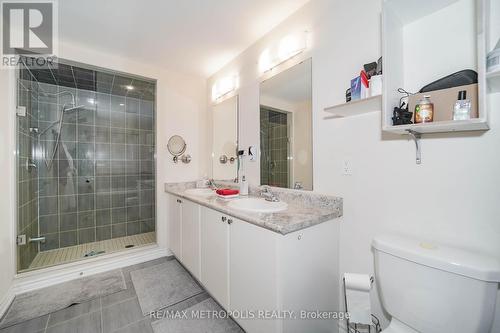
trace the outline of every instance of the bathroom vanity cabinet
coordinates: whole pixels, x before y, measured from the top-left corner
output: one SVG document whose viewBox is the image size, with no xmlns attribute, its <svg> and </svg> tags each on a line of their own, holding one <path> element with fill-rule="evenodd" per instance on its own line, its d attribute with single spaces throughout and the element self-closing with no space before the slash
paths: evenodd
<svg viewBox="0 0 500 333">
<path fill-rule="evenodd" d="M 199 205 L 189 201 L 173 196 L 169 196 L 168 203 L 169 217 L 168 230 L 170 249 L 177 258 L 182 258 L 182 263 L 196 278 L 200 279 L 200 212 Z"/>
<path fill-rule="evenodd" d="M 181 200 L 181 252 L 184 266 L 197 278 L 199 279 L 201 275 L 200 270 L 200 212 L 199 205 L 186 200 Z"/>
<path fill-rule="evenodd" d="M 197 208 L 202 210 L 203 221 L 201 225 L 201 281 L 214 298 L 225 308 L 229 309 L 229 225 L 226 217 L 213 210 L 205 208 Z"/>
<path fill-rule="evenodd" d="M 207 290 L 233 317 L 247 332 L 333 332 L 338 324 L 336 320 L 303 319 L 304 311 L 338 311 L 338 305 L 335 301 L 338 295 L 338 243 L 333 240 L 338 239 L 338 223 L 332 220 L 284 235 L 264 228 L 174 195 L 169 195 L 169 238 L 172 251 L 180 262 L 200 281 Z"/>
<path fill-rule="evenodd" d="M 168 221 L 169 219 L 168 227 L 168 237 L 170 249 L 176 257 L 181 258 L 181 209 L 182 201 L 179 197 L 169 196 L 168 201 L 168 214 L 169 212 Z"/>
</svg>

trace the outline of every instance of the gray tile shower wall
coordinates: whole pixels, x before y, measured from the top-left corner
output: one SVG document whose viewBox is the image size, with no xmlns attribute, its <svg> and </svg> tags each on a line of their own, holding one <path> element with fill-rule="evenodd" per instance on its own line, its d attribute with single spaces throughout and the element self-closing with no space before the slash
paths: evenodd
<svg viewBox="0 0 500 333">
<path fill-rule="evenodd" d="M 47 168 L 44 159 L 55 145 L 57 132 L 50 130 L 40 137 L 39 151 L 43 153 L 37 161 L 39 168 L 40 233 L 46 237 L 47 241 L 40 245 L 40 250 L 44 251 L 68 246 L 155 231 L 155 171 L 154 154 L 155 148 L 154 101 L 49 84 L 40 82 L 39 89 L 44 92 L 54 92 L 70 91 L 76 96 L 76 104 L 84 107 L 64 114 L 60 143 L 57 149 L 55 161 L 51 168 Z M 70 102 L 68 95 L 52 96 L 44 95 L 39 101 L 39 127 L 42 132 L 57 120 L 64 105 Z"/>
<path fill-rule="evenodd" d="M 261 184 L 282 187 L 289 187 L 288 135 L 288 118 L 287 113 L 261 108 L 260 113 L 260 128 L 261 150 L 264 157 L 261 161 Z"/>
</svg>

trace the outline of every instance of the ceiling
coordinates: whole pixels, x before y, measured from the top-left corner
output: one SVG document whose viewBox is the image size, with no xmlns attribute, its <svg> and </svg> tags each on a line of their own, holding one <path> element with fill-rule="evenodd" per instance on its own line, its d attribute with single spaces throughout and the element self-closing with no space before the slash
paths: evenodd
<svg viewBox="0 0 500 333">
<path fill-rule="evenodd" d="M 213 74 L 302 6 L 310 0 L 147 0 L 65 0 L 58 2 L 59 20 L 59 38 L 64 42 L 74 42 L 100 51 L 127 57 L 133 60 L 146 62 L 152 65 L 206 77 Z"/>
<path fill-rule="evenodd" d="M 153 82 L 121 74 L 99 71 L 70 64 L 59 63 L 53 66 L 49 65 L 45 66 L 30 66 L 29 58 L 23 58 L 23 64 L 21 72 L 21 78 L 25 80 L 55 85 L 116 95 L 148 100 L 154 100 L 155 94 L 155 83 Z"/>
</svg>

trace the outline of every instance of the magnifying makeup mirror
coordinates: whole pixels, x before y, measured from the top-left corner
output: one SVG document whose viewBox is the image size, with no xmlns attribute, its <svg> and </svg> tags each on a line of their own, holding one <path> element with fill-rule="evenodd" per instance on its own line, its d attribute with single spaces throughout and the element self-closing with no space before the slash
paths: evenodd
<svg viewBox="0 0 500 333">
<path fill-rule="evenodd" d="M 183 154 L 186 150 L 187 145 L 185 141 L 182 137 L 178 135 L 173 135 L 169 140 L 167 146 L 169 152 L 173 155 L 173 159 L 174 163 L 178 163 L 178 157 Z"/>
</svg>

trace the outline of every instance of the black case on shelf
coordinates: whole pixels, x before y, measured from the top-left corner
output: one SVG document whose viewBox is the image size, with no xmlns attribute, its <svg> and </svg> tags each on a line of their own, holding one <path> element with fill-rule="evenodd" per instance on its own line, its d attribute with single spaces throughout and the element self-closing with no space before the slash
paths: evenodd
<svg viewBox="0 0 500 333">
<path fill-rule="evenodd" d="M 427 85 L 420 89 L 419 93 L 423 93 L 437 90 L 446 89 L 454 87 L 473 84 L 478 83 L 478 76 L 477 72 L 473 70 L 467 69 L 468 70 L 463 70 L 452 74 L 435 81 Z"/>
</svg>

